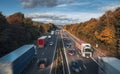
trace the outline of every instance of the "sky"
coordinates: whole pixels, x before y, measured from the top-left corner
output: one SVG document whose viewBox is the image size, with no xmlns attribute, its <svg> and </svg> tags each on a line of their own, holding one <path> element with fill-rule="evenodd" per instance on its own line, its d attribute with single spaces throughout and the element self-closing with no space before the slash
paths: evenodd
<svg viewBox="0 0 120 74">
<path fill-rule="evenodd" d="M 6 16 L 8 16 L 12 14 L 17 12 L 21 12 L 25 14 L 25 17 L 29 17 L 32 18 L 33 21 L 37 21 L 47 23 L 53 23 L 61 25 L 66 24 L 78 23 L 87 21 L 91 19 L 92 18 L 98 18 L 103 15 L 106 11 L 110 10 L 114 11 L 116 8 L 120 7 L 120 0 L 1 0 L 0 3 L 0 11 Z"/>
</svg>

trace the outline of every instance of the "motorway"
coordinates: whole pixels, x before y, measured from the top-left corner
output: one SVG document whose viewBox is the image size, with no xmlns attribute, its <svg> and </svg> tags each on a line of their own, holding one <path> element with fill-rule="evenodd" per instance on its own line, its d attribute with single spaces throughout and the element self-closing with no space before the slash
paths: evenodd
<svg viewBox="0 0 120 74">
<path fill-rule="evenodd" d="M 73 37 L 69 34 L 66 32 L 64 32 L 61 30 L 57 31 L 55 31 L 55 33 L 52 37 L 52 38 L 47 40 L 47 42 L 46 46 L 43 48 L 36 49 L 38 50 L 37 53 L 38 51 L 37 56 L 37 58 L 32 61 L 22 74 L 98 74 L 98 66 L 93 59 L 89 58 L 90 59 L 84 58 L 82 57 L 80 52 L 80 48 L 79 50 L 75 45 L 75 41 Z M 76 73 L 71 69 L 71 64 L 70 66 L 71 61 L 73 61 L 74 60 L 81 60 L 83 61 L 83 65 L 82 72 Z M 47 67 L 44 69 L 39 69 L 38 66 L 38 60 L 42 58 L 47 58 L 47 63 L 48 61 Z M 70 41 L 72 46 L 70 48 L 66 48 L 66 41 L 62 39 L 64 38 L 62 37 L 66 37 L 68 38 L 66 39 Z M 73 55 L 69 55 L 68 52 L 69 49 L 75 49 L 75 54 Z M 54 42 L 54 45 L 52 46 L 49 45 L 50 40 L 51 41 Z M 58 64 L 61 63 L 61 67 L 59 68 L 58 69 Z M 57 62 L 60 61 L 56 59 L 60 58 L 61 62 Z"/>
</svg>

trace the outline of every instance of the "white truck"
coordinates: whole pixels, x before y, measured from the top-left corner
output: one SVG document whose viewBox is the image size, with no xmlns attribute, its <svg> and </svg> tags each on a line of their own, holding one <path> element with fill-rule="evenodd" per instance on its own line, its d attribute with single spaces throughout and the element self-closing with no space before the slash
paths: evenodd
<svg viewBox="0 0 120 74">
<path fill-rule="evenodd" d="M 99 66 L 98 70 L 99 68 L 98 73 L 101 74 L 120 74 L 120 60 L 114 57 L 99 57 L 98 60 Z"/>
<path fill-rule="evenodd" d="M 80 40 L 76 42 L 76 46 L 80 49 L 82 56 L 87 58 L 92 57 L 93 53 L 92 55 L 93 51 L 90 44 L 82 41 Z"/>
</svg>

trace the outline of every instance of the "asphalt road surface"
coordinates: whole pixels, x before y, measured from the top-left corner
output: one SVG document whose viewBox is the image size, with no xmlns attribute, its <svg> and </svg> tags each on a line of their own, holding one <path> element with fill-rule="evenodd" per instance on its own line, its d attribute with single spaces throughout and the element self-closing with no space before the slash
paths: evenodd
<svg viewBox="0 0 120 74">
<path fill-rule="evenodd" d="M 79 50 L 75 45 L 75 41 L 73 37 L 69 34 L 66 32 L 64 32 L 62 30 L 56 31 L 55 30 L 55 34 L 51 36 L 53 37 L 52 38 L 47 40 L 46 46 L 43 48 L 36 49 L 38 50 L 37 57 L 38 58 L 33 59 L 35 60 L 31 62 L 28 66 L 23 73 L 24 74 L 58 74 L 61 72 L 53 72 L 57 69 L 55 69 L 58 63 L 54 62 L 56 61 L 56 54 L 57 56 L 56 50 L 59 50 L 60 49 L 64 51 L 65 52 L 60 51 L 62 52 L 58 52 L 61 54 L 62 58 L 62 69 L 61 67 L 62 74 L 98 74 L 98 66 L 93 59 L 89 58 L 90 59 L 84 58 L 82 57 L 80 52 L 80 48 Z M 71 62 L 74 60 L 82 60 L 83 62 L 82 72 L 77 73 L 72 70 L 71 67 Z M 38 64 L 38 60 L 42 58 L 47 58 L 47 60 L 48 64 L 47 64 L 46 68 L 42 69 L 39 69 Z M 71 45 L 71 47 L 69 48 L 66 47 L 66 43 L 67 41 L 62 39 L 65 37 L 68 38 L 66 39 L 70 41 Z M 75 50 L 75 53 L 72 55 L 68 54 L 68 50 L 69 50 L 71 49 Z M 55 44 L 52 46 L 50 46 L 49 43 L 51 41 Z M 61 47 L 57 45 L 62 44 L 64 44 Z"/>
</svg>

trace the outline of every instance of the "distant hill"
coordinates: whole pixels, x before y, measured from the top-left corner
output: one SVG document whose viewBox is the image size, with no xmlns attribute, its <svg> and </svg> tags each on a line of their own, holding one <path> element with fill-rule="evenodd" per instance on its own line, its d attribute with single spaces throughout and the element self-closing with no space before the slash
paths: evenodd
<svg viewBox="0 0 120 74">
<path fill-rule="evenodd" d="M 117 38 L 115 34 L 116 34 L 116 26 L 120 26 L 120 8 L 119 8 L 114 11 L 108 11 L 102 16 L 98 19 L 93 18 L 90 20 L 83 23 L 79 23 L 68 25 L 63 26 L 64 29 L 68 30 L 68 31 L 76 36 L 81 39 L 92 44 L 94 46 L 96 45 L 94 44 L 99 44 L 100 48 L 104 50 L 111 51 L 109 52 L 115 54 L 116 52 L 116 43 L 117 39 L 116 41 Z M 120 55 L 120 51 L 119 49 L 119 53 Z"/>
<path fill-rule="evenodd" d="M 34 22 L 29 18 L 25 18 L 23 13 L 18 12 L 16 13 L 11 15 L 6 18 L 1 12 L 0 15 L 0 57 L 12 51 L 21 46 L 25 44 L 33 43 L 34 40 L 37 40 L 37 38 L 46 33 L 50 32 L 50 31 L 54 26 L 55 28 L 55 25 L 51 23 L 50 24 L 46 24 L 42 23 Z"/>
</svg>

